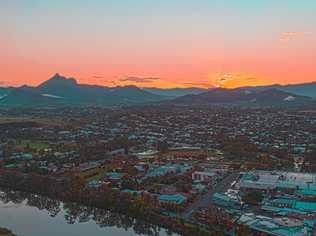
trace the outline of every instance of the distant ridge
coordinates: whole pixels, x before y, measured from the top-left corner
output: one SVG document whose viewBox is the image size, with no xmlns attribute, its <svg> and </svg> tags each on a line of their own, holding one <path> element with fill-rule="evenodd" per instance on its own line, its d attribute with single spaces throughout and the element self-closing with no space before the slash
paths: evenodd
<svg viewBox="0 0 316 236">
<path fill-rule="evenodd" d="M 150 103 L 163 102 L 174 104 L 188 105 L 199 104 L 217 104 L 248 105 L 266 105 L 271 106 L 276 105 L 281 106 L 310 104 L 316 102 L 316 82 L 302 84 L 258 86 L 254 87 L 243 87 L 234 89 L 212 88 L 208 89 L 198 88 L 172 88 L 168 89 L 156 88 L 139 88 L 135 86 L 124 86 L 110 87 L 94 85 L 80 84 L 73 78 L 68 78 L 57 73 L 46 81 L 35 87 L 31 87 L 26 85 L 16 88 L 0 88 L 0 106 L 15 107 L 24 106 L 28 107 L 37 106 L 61 106 L 84 105 L 109 106 L 146 104 Z"/>
<path fill-rule="evenodd" d="M 56 73 L 53 77 L 36 87 L 32 87 L 24 86 L 12 89 L 8 94 L 0 99 L 0 105 L 15 106 L 23 106 L 64 105 L 103 105 L 107 106 L 116 105 L 126 105 L 141 104 L 151 102 L 159 101 L 164 99 L 164 97 L 154 94 L 152 94 L 134 86 L 114 87 L 107 87 L 91 85 L 78 84 L 76 80 L 72 78 L 67 78 Z"/>
<path fill-rule="evenodd" d="M 276 84 L 264 86 L 246 87 L 241 87 L 250 90 L 258 91 L 259 90 L 265 90 L 273 88 L 298 95 L 312 97 L 312 98 L 316 98 L 316 81 L 314 82 L 305 83 L 297 84 L 292 84 L 284 85 Z"/>
<path fill-rule="evenodd" d="M 185 105 L 206 105 L 211 104 L 224 105 L 228 105 L 267 106 L 276 106 L 301 105 L 312 102 L 312 98 L 298 95 L 290 93 L 277 89 L 273 88 L 254 90 L 248 88 L 226 89 L 221 88 L 217 88 L 197 95 L 188 95 L 177 98 L 169 102 L 169 103 Z"/>
<path fill-rule="evenodd" d="M 157 88 L 152 87 L 150 88 L 143 88 L 143 90 L 144 90 L 151 93 L 163 96 L 174 97 L 174 98 L 191 94 L 199 94 L 207 91 L 207 89 L 194 87 L 186 88 L 165 88 L 167 89 Z"/>
</svg>

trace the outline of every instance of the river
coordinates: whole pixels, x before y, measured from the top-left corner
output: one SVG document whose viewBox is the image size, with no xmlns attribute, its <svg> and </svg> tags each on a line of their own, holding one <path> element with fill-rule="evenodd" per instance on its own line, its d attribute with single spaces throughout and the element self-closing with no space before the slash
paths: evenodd
<svg viewBox="0 0 316 236">
<path fill-rule="evenodd" d="M 144 222 L 140 222 L 132 218 L 119 214 L 99 209 L 91 208 L 72 203 L 62 203 L 59 201 L 36 195 L 13 191 L 1 191 L 0 192 L 0 227 L 4 227 L 9 229 L 19 236 L 106 236 L 123 236 L 146 235 L 157 235 L 161 236 L 176 235 L 156 226 L 151 225 Z"/>
</svg>

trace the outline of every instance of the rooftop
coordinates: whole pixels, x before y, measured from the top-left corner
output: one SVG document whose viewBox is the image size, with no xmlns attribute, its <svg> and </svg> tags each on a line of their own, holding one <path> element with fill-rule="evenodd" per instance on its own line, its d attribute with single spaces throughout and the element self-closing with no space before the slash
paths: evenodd
<svg viewBox="0 0 316 236">
<path fill-rule="evenodd" d="M 250 172 L 244 173 L 239 183 L 240 187 L 260 189 L 288 188 L 297 189 L 302 194 L 316 195 L 316 174 L 304 173 L 289 172 L 273 171 L 254 171 Z"/>
</svg>

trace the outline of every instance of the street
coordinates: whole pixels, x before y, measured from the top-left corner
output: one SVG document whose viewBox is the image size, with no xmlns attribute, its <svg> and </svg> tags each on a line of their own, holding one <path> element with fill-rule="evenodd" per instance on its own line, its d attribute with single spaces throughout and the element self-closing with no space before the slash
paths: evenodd
<svg viewBox="0 0 316 236">
<path fill-rule="evenodd" d="M 233 172 L 227 176 L 217 184 L 198 200 L 191 205 L 182 213 L 181 218 L 186 219 L 184 220 L 189 220 L 193 212 L 201 208 L 209 207 L 212 203 L 212 197 L 215 192 L 222 192 L 227 190 L 233 181 L 237 178 L 239 173 L 237 172 Z"/>
</svg>

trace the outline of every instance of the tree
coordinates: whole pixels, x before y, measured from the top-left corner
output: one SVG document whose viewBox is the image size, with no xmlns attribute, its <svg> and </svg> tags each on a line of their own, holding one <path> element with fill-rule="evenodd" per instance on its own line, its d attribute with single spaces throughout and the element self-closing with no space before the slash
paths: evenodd
<svg viewBox="0 0 316 236">
<path fill-rule="evenodd" d="M 169 146 L 167 142 L 164 140 L 162 141 L 158 141 L 157 146 L 157 150 L 163 153 L 166 153 L 164 152 L 168 151 Z"/>
<path fill-rule="evenodd" d="M 192 181 L 190 176 L 183 176 L 180 180 L 176 182 L 176 185 L 177 191 L 184 192 L 189 192 L 192 188 Z"/>
<path fill-rule="evenodd" d="M 130 176 L 128 175 L 127 175 L 123 177 L 121 185 L 122 187 L 122 189 L 136 189 L 138 188 L 138 184 L 136 180 Z"/>
<path fill-rule="evenodd" d="M 263 198 L 263 194 L 261 192 L 257 191 L 253 191 L 245 193 L 242 197 L 242 199 L 245 203 L 250 204 L 257 205 L 262 202 Z"/>
</svg>

